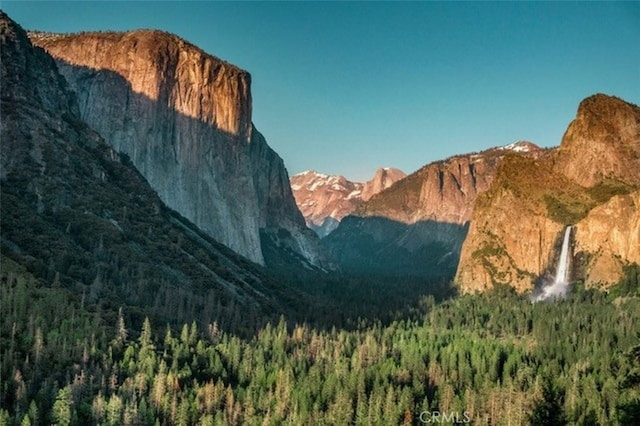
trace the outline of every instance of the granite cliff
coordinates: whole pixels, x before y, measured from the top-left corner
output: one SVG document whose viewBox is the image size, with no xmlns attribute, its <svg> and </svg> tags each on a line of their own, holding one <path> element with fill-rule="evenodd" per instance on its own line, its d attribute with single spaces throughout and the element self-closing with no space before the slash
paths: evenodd
<svg viewBox="0 0 640 426">
<path fill-rule="evenodd" d="M 407 176 L 404 172 L 396 168 L 384 167 L 386 168 L 379 168 L 374 175 L 372 179 L 364 183 L 362 187 L 361 199 L 366 202 L 375 195 L 386 189 Z"/>
<path fill-rule="evenodd" d="M 86 33 L 67 35 L 40 33 L 30 33 L 31 40 L 54 57 L 61 72 L 77 95 L 81 118 L 96 130 L 116 150 L 126 154 L 167 205 L 176 210 L 214 238 L 257 263 L 264 263 L 261 237 L 278 234 L 278 229 L 285 229 L 288 237 L 278 242 L 299 253 L 310 266 L 322 267 L 328 264 L 322 253 L 315 235 L 306 229 L 303 218 L 295 204 L 283 162 L 252 124 L 251 78 L 249 73 L 208 54 L 174 35 L 152 30 L 141 30 L 125 33 Z"/>
<path fill-rule="evenodd" d="M 309 170 L 291 177 L 290 182 L 296 202 L 306 221 L 308 227 L 312 229 L 321 237 L 325 237 L 335 229 L 343 218 L 351 213 L 362 203 L 406 176 L 401 170 L 393 168 L 379 168 L 372 179 L 364 183 L 348 181 L 344 176 L 331 176 Z"/>
<path fill-rule="evenodd" d="M 375 271 L 389 275 L 431 275 L 451 278 L 455 273 L 462 244 L 466 235 L 476 197 L 490 187 L 500 163 L 507 154 L 514 153 L 531 158 L 537 158 L 545 152 L 531 142 L 517 142 L 512 144 L 476 153 L 456 156 L 429 164 L 372 197 L 358 206 L 350 217 L 344 219 L 333 233 L 323 240 L 335 258 L 340 260 L 344 269 L 356 272 Z"/>
<path fill-rule="evenodd" d="M 628 194 L 616 195 L 606 202 L 594 208 L 575 227 L 575 252 L 585 257 L 581 269 L 575 272 L 575 276 L 584 280 L 587 286 L 594 286 L 615 284 L 622 278 L 623 266 L 629 263 L 640 263 L 640 191 L 635 191 Z"/>
<path fill-rule="evenodd" d="M 531 291 L 536 286 L 549 281 L 556 264 L 564 228 L 573 224 L 572 240 L 573 256 L 571 280 L 582 280 L 588 285 L 608 286 L 620 280 L 623 266 L 630 263 L 639 263 L 640 213 L 638 202 L 638 175 L 640 168 L 640 108 L 616 98 L 599 94 L 581 101 L 575 120 L 569 126 L 558 148 L 537 159 L 510 157 L 500 165 L 495 182 L 476 202 L 468 235 L 464 243 L 455 280 L 463 292 L 481 291 L 497 284 L 511 285 L 521 292 Z"/>
<path fill-rule="evenodd" d="M 618 98 L 601 94 L 597 94 L 583 100 L 580 104 L 575 118 L 570 124 L 562 139 L 562 143 L 552 159 L 555 169 L 573 181 L 585 187 L 592 187 L 608 179 L 623 182 L 630 185 L 640 185 L 640 120 L 637 107 Z"/>
<path fill-rule="evenodd" d="M 211 238 L 182 216 L 166 206 L 127 157 L 111 148 L 100 135 L 80 119 L 80 110 L 74 93 L 59 73 L 55 62 L 43 49 L 32 46 L 22 28 L 0 10 L 1 141 L 0 171 L 1 209 L 1 255 L 24 268 L 46 287 L 52 285 L 64 287 L 83 301 L 90 309 L 106 311 L 124 305 L 130 313 L 143 309 L 160 323 L 193 319 L 206 323 L 218 320 L 224 328 L 232 322 L 254 327 L 265 318 L 288 312 L 300 295 L 288 296 L 296 291 L 278 284 L 260 267 Z"/>
</svg>

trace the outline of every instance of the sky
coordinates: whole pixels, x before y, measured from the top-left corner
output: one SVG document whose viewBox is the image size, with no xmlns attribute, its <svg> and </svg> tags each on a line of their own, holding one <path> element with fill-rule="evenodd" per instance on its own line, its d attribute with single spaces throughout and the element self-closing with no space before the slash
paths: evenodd
<svg viewBox="0 0 640 426">
<path fill-rule="evenodd" d="M 3 0 L 0 7 L 24 28 L 55 32 L 155 28 L 174 33 L 212 54 L 247 70 L 252 74 L 253 122 L 284 161 L 290 175 L 310 169 L 329 174 L 341 174 L 354 181 L 367 181 L 379 166 L 397 167 L 410 174 L 425 164 L 458 154 L 478 151 L 524 139 L 545 147 L 557 146 L 582 99 L 597 92 L 614 95 L 640 105 L 640 2 L 181 2 L 19 2 Z"/>
</svg>

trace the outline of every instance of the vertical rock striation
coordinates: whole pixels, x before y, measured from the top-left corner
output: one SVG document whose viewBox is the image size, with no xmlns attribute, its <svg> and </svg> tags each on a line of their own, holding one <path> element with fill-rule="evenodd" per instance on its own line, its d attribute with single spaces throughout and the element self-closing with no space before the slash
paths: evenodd
<svg viewBox="0 0 640 426">
<path fill-rule="evenodd" d="M 81 117 L 101 134 L 116 150 L 126 153 L 166 204 L 176 210 L 210 235 L 239 253 L 258 263 L 264 263 L 260 237 L 261 230 L 285 228 L 295 235 L 297 245 L 305 247 L 305 256 L 314 266 L 322 266 L 322 256 L 313 235 L 304 230 L 304 221 L 293 200 L 284 163 L 251 123 L 251 78 L 249 73 L 210 55 L 176 36 L 158 31 L 142 30 L 125 33 L 87 33 L 68 35 L 37 33 L 29 34 L 33 43 L 42 47 L 56 59 L 60 70 L 77 94 Z"/>
<path fill-rule="evenodd" d="M 439 222 L 462 224 L 470 220 L 474 202 L 477 196 L 489 188 L 495 176 L 498 166 L 505 155 L 515 152 L 528 157 L 536 158 L 544 152 L 534 144 L 522 141 L 501 147 L 489 149 L 479 153 L 459 155 L 440 161 L 428 164 L 399 182 L 391 188 L 374 196 L 356 210 L 355 215 L 362 217 L 383 217 L 407 224 L 428 220 Z"/>
<path fill-rule="evenodd" d="M 48 286 L 54 281 L 79 296 L 90 309 L 110 309 L 114 306 L 130 306 L 134 312 L 145 312 L 159 322 L 196 320 L 208 323 L 242 313 L 242 322 L 248 325 L 255 319 L 272 318 L 292 312 L 292 299 L 301 297 L 295 290 L 275 282 L 264 270 L 213 239 L 163 203 L 147 181 L 124 155 L 118 153 L 93 129 L 80 119 L 75 95 L 58 71 L 55 60 L 42 49 L 31 45 L 24 30 L 0 10 L 0 141 L 1 257 L 12 259 Z"/>
<path fill-rule="evenodd" d="M 580 276 L 585 279 L 586 286 L 609 285 L 618 282 L 622 277 L 622 268 L 625 263 L 633 262 L 640 264 L 640 190 L 631 193 L 613 196 L 609 201 L 598 206 L 591 210 L 586 217 L 576 224 L 576 238 L 575 251 L 586 255 L 587 260 L 583 271 L 579 271 Z"/>
<path fill-rule="evenodd" d="M 363 184 L 361 196 L 362 200 L 366 202 L 372 197 L 377 194 L 393 185 L 396 182 L 406 177 L 406 174 L 401 170 L 394 168 L 384 167 L 377 170 L 373 178 Z"/>
</svg>

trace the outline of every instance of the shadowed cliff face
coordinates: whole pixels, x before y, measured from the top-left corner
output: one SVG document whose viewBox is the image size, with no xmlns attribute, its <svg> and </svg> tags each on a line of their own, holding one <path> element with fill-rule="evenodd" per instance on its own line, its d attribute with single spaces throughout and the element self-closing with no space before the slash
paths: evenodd
<svg viewBox="0 0 640 426">
<path fill-rule="evenodd" d="M 258 263 L 264 263 L 260 240 L 260 230 L 285 228 L 295 235 L 296 245 L 305 248 L 304 256 L 314 267 L 326 264 L 313 235 L 305 232 L 303 219 L 294 202 L 283 161 L 267 144 L 263 136 L 253 128 L 251 121 L 250 75 L 246 72 L 209 55 L 175 36 L 157 31 L 136 31 L 131 33 L 91 33 L 71 35 L 30 34 L 33 42 L 43 47 L 57 60 L 60 70 L 78 96 L 81 117 L 101 134 L 116 150 L 126 153 L 164 201 L 209 234 L 239 253 Z"/>
<path fill-rule="evenodd" d="M 514 286 L 520 292 L 531 291 L 536 284 L 550 278 L 555 267 L 564 229 L 568 225 L 575 225 L 572 242 L 576 259 L 571 270 L 571 280 L 581 279 L 589 286 L 610 286 L 621 278 L 623 265 L 630 263 L 639 263 L 640 213 L 637 194 L 640 152 L 640 108 L 616 98 L 596 94 L 581 103 L 575 120 L 570 124 L 560 147 L 537 160 L 512 157 L 502 163 L 491 189 L 479 197 L 474 207 L 470 230 L 462 250 L 456 281 L 463 292 L 481 291 L 498 283 Z"/>
</svg>

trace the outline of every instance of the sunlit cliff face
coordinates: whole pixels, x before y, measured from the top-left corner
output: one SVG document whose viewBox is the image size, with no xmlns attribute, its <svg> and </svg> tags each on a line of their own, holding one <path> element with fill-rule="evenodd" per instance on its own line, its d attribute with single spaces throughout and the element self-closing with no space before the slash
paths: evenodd
<svg viewBox="0 0 640 426">
<path fill-rule="evenodd" d="M 248 72 L 207 54 L 198 48 L 170 34 L 152 30 L 143 30 L 127 33 L 86 33 L 79 35 L 65 35 L 32 33 L 31 37 L 34 43 L 44 47 L 52 56 L 71 65 L 86 67 L 94 71 L 107 70 L 122 76 L 130 85 L 133 92 L 159 102 L 188 117 L 195 118 L 220 130 L 248 141 L 251 129 L 251 79 Z"/>
</svg>

